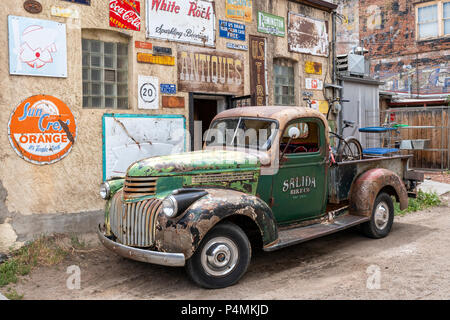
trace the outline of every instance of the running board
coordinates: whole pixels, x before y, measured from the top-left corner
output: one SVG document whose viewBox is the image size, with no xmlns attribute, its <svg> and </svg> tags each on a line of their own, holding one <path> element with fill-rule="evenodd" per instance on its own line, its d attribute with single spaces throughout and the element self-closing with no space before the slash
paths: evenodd
<svg viewBox="0 0 450 320">
<path fill-rule="evenodd" d="M 264 251 L 273 251 L 293 245 L 301 243 L 337 232 L 360 224 L 369 221 L 369 217 L 350 215 L 348 214 L 341 217 L 336 217 L 333 223 L 319 223 L 304 227 L 300 227 L 284 230 L 278 232 L 279 237 L 279 241 L 275 244 L 269 247 L 264 248 Z"/>
</svg>

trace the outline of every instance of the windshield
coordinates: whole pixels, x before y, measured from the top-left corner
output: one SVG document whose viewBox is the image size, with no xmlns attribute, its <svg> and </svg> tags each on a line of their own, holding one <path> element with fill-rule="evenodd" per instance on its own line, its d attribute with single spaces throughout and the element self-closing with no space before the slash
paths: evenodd
<svg viewBox="0 0 450 320">
<path fill-rule="evenodd" d="M 217 120 L 213 122 L 210 128 L 206 133 L 206 146 L 232 146 L 260 150 L 269 150 L 273 140 L 276 135 L 278 128 L 278 124 L 275 120 L 239 117 L 240 118 L 230 118 Z"/>
</svg>

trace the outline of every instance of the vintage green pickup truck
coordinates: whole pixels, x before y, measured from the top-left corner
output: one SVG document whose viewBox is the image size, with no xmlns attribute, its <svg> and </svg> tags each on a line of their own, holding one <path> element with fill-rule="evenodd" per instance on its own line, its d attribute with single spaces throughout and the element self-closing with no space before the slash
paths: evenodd
<svg viewBox="0 0 450 320">
<path fill-rule="evenodd" d="M 170 266 L 185 266 L 194 283 L 207 288 L 222 288 L 235 284 L 245 273 L 250 262 L 252 249 L 261 248 L 265 251 L 273 251 L 359 225 L 364 234 L 372 238 L 386 237 L 391 229 L 394 217 L 393 200 L 398 201 L 402 210 L 408 206 L 408 195 L 414 195 L 417 184 L 424 177 L 406 168 L 410 156 L 393 156 L 334 163 L 330 159 L 328 124 L 324 116 L 315 110 L 299 107 L 246 107 L 224 111 L 214 118 L 203 150 L 145 159 L 133 163 L 128 169 L 125 177 L 104 181 L 99 194 L 106 200 L 104 225 L 99 226 L 98 235 L 103 245 L 122 256 L 139 261 Z"/>
</svg>

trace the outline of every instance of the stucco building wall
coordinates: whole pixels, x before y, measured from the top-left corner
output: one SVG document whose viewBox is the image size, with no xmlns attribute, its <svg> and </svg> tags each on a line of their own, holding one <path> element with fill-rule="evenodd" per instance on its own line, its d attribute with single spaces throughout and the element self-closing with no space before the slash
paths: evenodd
<svg viewBox="0 0 450 320">
<path fill-rule="evenodd" d="M 136 54 L 145 50 L 135 48 L 134 41 L 147 41 L 156 46 L 171 47 L 173 56 L 177 57 L 177 48 L 179 43 L 146 38 L 146 1 L 141 0 L 141 31 L 130 31 L 109 26 L 109 0 L 92 0 L 90 6 L 77 4 L 59 0 L 39 0 L 43 9 L 41 13 L 33 14 L 26 12 L 23 7 L 24 0 L 0 1 L 0 31 L 0 69 L 2 73 L 0 80 L 0 190 L 0 251 L 12 245 L 46 232 L 64 232 L 93 230 L 101 216 L 104 202 L 98 195 L 98 189 L 102 179 L 102 117 L 104 113 L 154 114 L 175 114 L 185 116 L 189 125 L 189 93 L 178 91 L 177 95 L 185 98 L 185 108 L 162 108 L 161 103 L 158 110 L 138 110 L 138 75 L 151 75 L 159 78 L 160 83 L 178 83 L 177 66 L 137 63 Z M 72 150 L 64 159 L 48 165 L 36 165 L 21 159 L 12 148 L 8 136 L 8 123 L 11 113 L 24 99 L 37 94 L 51 95 L 61 99 L 71 110 L 77 122 L 77 138 Z M 8 15 L 50 20 L 66 24 L 67 44 L 67 78 L 9 75 L 8 33 Z M 81 38 L 128 43 L 128 91 L 129 110 L 82 108 L 82 55 Z M 309 75 L 331 83 L 331 70 L 330 57 L 322 57 L 288 52 L 287 35 L 283 38 L 257 32 L 257 11 L 263 11 L 284 17 L 287 25 L 289 11 L 328 21 L 329 38 L 331 42 L 331 13 L 290 1 L 253 1 L 253 21 L 246 24 L 246 45 L 250 34 L 266 37 L 268 104 L 273 104 L 272 59 L 278 57 L 294 60 L 296 68 L 295 91 L 297 105 L 305 105 L 301 95 L 305 88 L 305 60 L 323 63 L 323 74 L 319 76 Z M 249 52 L 227 49 L 225 44 L 231 40 L 219 37 L 218 19 L 234 21 L 225 17 L 225 1 L 215 1 L 216 19 L 216 50 L 243 54 L 245 75 L 244 94 L 250 94 Z M 70 8 L 79 12 L 80 19 L 51 16 L 51 6 Z M 323 91 L 312 91 L 315 99 L 324 100 Z"/>
</svg>

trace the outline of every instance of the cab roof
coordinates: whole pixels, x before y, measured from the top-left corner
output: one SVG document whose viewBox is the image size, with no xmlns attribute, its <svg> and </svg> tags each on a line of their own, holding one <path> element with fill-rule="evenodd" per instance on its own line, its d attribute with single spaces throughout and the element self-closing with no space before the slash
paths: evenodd
<svg viewBox="0 0 450 320">
<path fill-rule="evenodd" d="M 220 113 L 213 120 L 225 118 L 242 117 L 252 117 L 273 119 L 279 121 L 280 126 L 284 126 L 288 122 L 295 119 L 300 118 L 320 118 L 327 127 L 327 122 L 326 118 L 323 114 L 318 111 L 311 108 L 302 107 L 282 106 L 259 106 L 255 107 L 241 107 L 227 110 Z"/>
</svg>

